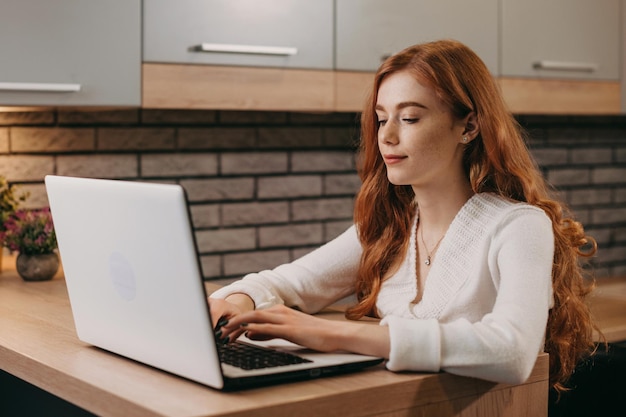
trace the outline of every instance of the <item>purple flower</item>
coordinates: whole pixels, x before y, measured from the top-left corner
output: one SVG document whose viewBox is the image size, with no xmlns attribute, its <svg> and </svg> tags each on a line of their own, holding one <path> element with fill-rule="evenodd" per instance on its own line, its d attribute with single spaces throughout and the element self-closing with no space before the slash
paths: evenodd
<svg viewBox="0 0 626 417">
<path fill-rule="evenodd" d="M 26 254 L 41 254 L 53 252 L 57 247 L 56 235 L 54 229 L 52 218 L 49 208 L 33 210 L 23 209 L 11 214 L 5 221 L 3 225 L 4 232 L 0 232 L 0 242 L 12 252 L 18 252 Z"/>
</svg>

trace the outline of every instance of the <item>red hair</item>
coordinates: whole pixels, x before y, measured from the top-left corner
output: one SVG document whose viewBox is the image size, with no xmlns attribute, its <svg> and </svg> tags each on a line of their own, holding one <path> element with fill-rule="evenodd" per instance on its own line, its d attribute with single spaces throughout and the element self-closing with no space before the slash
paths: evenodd
<svg viewBox="0 0 626 417">
<path fill-rule="evenodd" d="M 434 89 L 439 98 L 449 107 L 455 117 L 464 118 L 471 112 L 476 113 L 479 135 L 466 147 L 463 166 L 475 193 L 490 192 L 511 199 L 528 203 L 543 209 L 552 221 L 555 241 L 555 251 L 552 275 L 554 303 L 548 318 L 545 349 L 550 355 L 550 382 L 559 391 L 580 360 L 592 351 L 594 325 L 584 298 L 592 290 L 592 284 L 585 280 L 579 261 L 579 256 L 592 256 L 596 250 L 595 241 L 585 235 L 582 225 L 569 214 L 565 205 L 550 196 L 551 190 L 528 151 L 522 130 L 506 106 L 495 81 L 482 61 L 471 49 L 456 41 L 445 40 L 412 46 L 387 59 L 376 73 L 372 90 L 361 117 L 361 138 L 358 163 L 362 186 L 356 198 L 354 216 L 363 250 L 356 286 L 358 303 L 347 310 L 346 317 L 353 319 L 375 313 L 375 305 L 382 281 L 391 268 L 401 260 L 409 244 L 410 229 L 415 211 L 412 207 L 414 195 L 411 186 L 395 186 L 388 181 L 384 163 L 378 150 L 377 135 L 378 124 L 375 110 L 378 88 L 387 76 L 402 70 L 411 72 L 417 81 Z"/>
</svg>

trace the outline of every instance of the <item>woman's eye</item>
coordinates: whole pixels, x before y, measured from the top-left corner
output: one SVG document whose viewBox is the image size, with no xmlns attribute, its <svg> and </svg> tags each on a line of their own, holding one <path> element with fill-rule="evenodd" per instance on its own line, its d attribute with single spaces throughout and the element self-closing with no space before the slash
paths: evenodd
<svg viewBox="0 0 626 417">
<path fill-rule="evenodd" d="M 419 119 L 417 118 L 404 118 L 402 119 L 405 123 L 412 124 L 418 122 Z"/>
<path fill-rule="evenodd" d="M 380 126 L 384 126 L 386 124 L 387 120 L 378 120 L 378 124 L 379 128 Z"/>
</svg>

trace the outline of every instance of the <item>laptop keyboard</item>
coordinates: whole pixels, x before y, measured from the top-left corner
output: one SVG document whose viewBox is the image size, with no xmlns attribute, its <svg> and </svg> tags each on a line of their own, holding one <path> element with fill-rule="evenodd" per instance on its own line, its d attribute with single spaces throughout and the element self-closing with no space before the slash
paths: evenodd
<svg viewBox="0 0 626 417">
<path fill-rule="evenodd" d="M 250 370 L 304 363 L 312 362 L 311 361 L 291 353 L 278 351 L 261 347 L 238 342 L 223 344 L 219 344 L 218 349 L 220 356 L 222 362 L 245 370 Z"/>
</svg>

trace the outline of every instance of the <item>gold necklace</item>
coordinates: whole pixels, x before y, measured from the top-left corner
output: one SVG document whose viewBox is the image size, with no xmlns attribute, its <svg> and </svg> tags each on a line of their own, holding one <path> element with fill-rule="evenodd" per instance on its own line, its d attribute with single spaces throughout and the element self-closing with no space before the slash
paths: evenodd
<svg viewBox="0 0 626 417">
<path fill-rule="evenodd" d="M 424 240 L 423 235 L 423 228 L 421 228 L 420 231 L 420 237 L 424 247 L 427 253 L 427 257 L 425 261 L 424 262 L 426 266 L 430 266 L 432 257 L 439 246 L 441 242 L 445 235 L 445 231 L 444 233 L 431 251 L 429 251 Z"/>
</svg>

